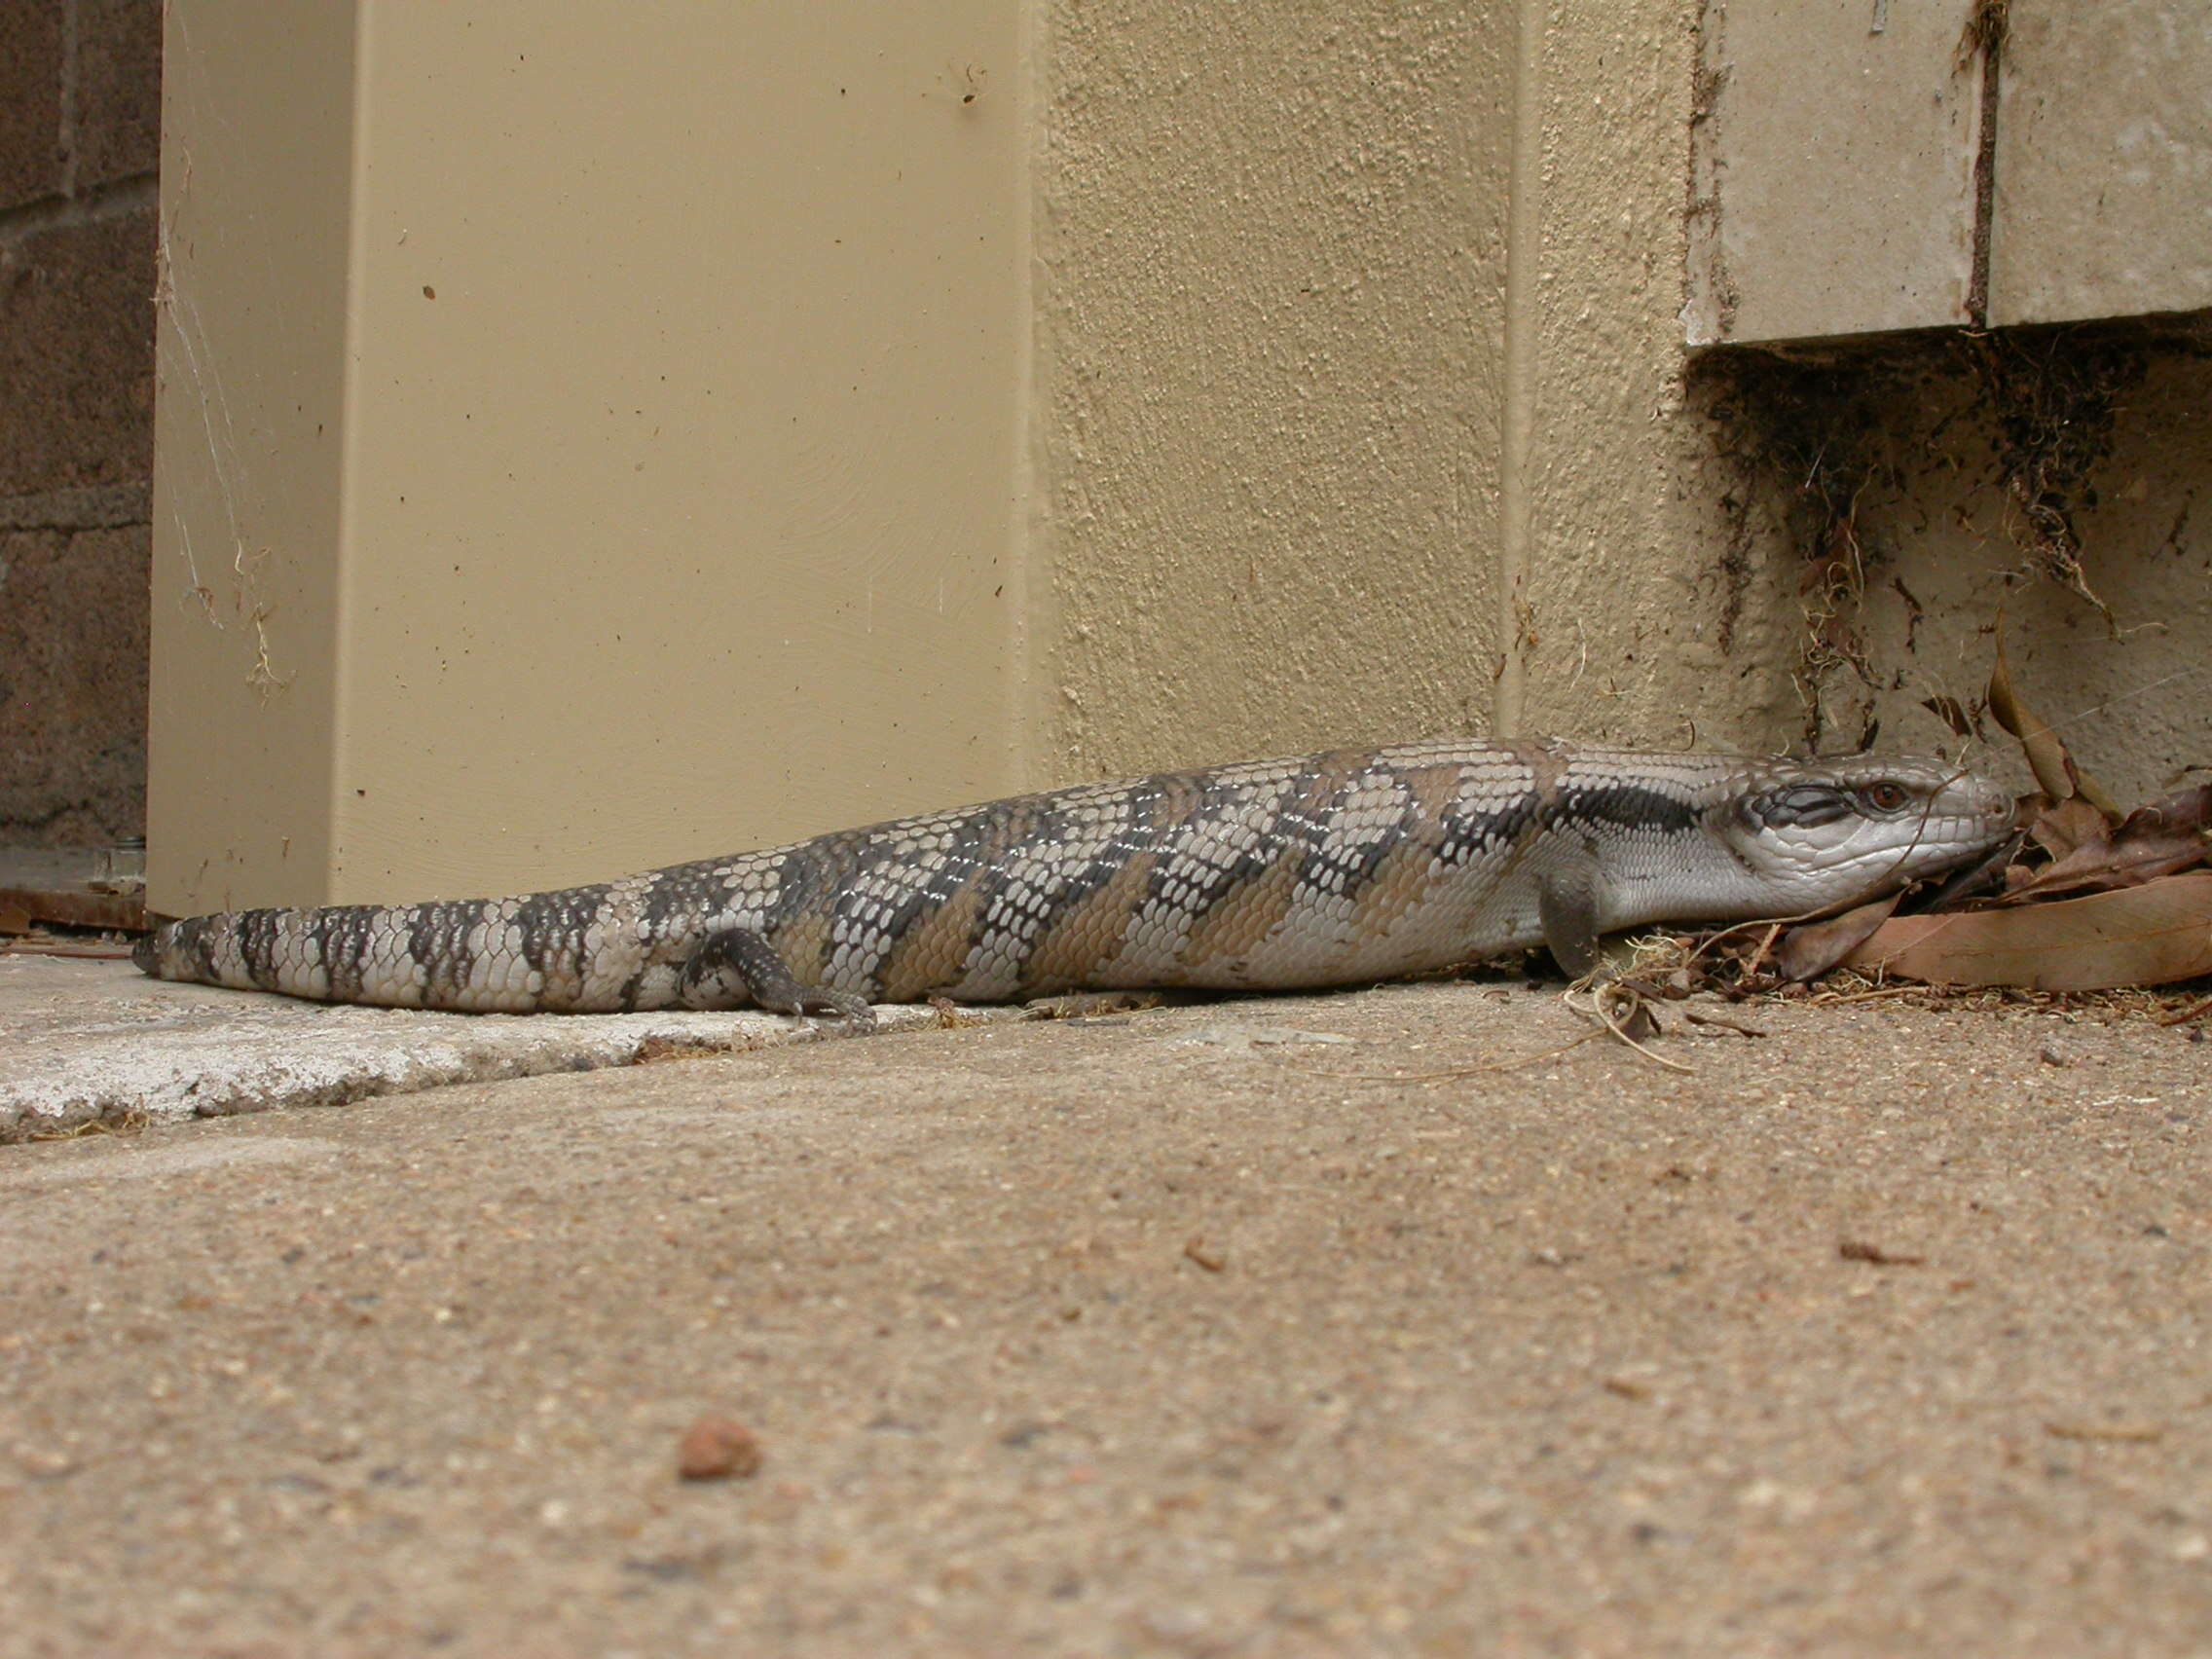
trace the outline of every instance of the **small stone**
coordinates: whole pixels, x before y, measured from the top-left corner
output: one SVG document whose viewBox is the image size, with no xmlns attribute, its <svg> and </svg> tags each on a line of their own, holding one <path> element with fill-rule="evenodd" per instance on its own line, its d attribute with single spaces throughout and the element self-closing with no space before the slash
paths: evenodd
<svg viewBox="0 0 2212 1659">
<path fill-rule="evenodd" d="M 683 1435 L 679 1448 L 678 1472 L 684 1481 L 701 1481 L 750 1477 L 758 1471 L 762 1457 L 757 1441 L 750 1430 L 730 1417 L 709 1413 L 699 1418 Z"/>
<path fill-rule="evenodd" d="M 2043 1061 L 2055 1067 L 2069 1066 L 2074 1063 L 2074 1057 L 2071 1051 L 2055 1041 L 2045 1042 L 2040 1051 L 2040 1056 Z"/>
<path fill-rule="evenodd" d="M 35 1481 L 57 1480 L 76 1473 L 79 1466 L 76 1459 L 57 1449 L 19 1444 L 14 1449 L 16 1458 L 24 1476 Z"/>
<path fill-rule="evenodd" d="M 1204 1271 L 1217 1273 L 1223 1272 L 1227 1265 L 1227 1253 L 1218 1247 L 1209 1245 L 1201 1235 L 1195 1235 L 1186 1242 L 1183 1253 L 1190 1260 Z"/>
</svg>

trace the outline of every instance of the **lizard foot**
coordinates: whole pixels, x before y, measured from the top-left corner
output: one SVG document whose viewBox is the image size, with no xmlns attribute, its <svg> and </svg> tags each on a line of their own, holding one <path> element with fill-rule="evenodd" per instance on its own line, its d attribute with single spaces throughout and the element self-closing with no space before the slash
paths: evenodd
<svg viewBox="0 0 2212 1659">
<path fill-rule="evenodd" d="M 875 1024 L 874 1012 L 865 997 L 849 992 L 802 984 L 766 938 L 750 930 L 731 927 L 707 937 L 685 964 L 682 975 L 682 995 L 685 1006 L 704 1009 L 744 1006 L 731 992 L 730 979 L 734 977 L 747 1001 L 766 1011 L 795 1016 L 815 1014 L 832 1017 L 858 1031 Z"/>
</svg>

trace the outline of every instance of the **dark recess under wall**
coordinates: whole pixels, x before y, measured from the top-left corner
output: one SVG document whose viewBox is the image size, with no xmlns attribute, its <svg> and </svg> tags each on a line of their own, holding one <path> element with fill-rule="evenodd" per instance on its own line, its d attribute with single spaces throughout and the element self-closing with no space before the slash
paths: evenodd
<svg viewBox="0 0 2212 1659">
<path fill-rule="evenodd" d="M 1936 329 L 1792 346 L 1720 346 L 1698 352 L 1688 371 L 1693 390 L 1723 430 L 1717 447 L 1742 469 L 1742 484 L 1727 498 L 1738 543 L 1749 546 L 1752 503 L 1764 503 L 1785 527 L 1798 561 L 1805 625 L 1799 679 L 1807 699 L 1807 743 L 1837 742 L 1821 691 L 1840 673 L 1871 684 L 1859 604 L 1884 550 L 1863 535 L 1860 510 L 1870 489 L 1904 496 L 1909 471 L 1938 452 L 1986 468 L 1986 485 L 2006 498 L 2005 523 L 2018 557 L 2018 579 L 2056 582 L 2112 620 L 2096 588 L 2097 549 L 2084 543 L 2077 518 L 2098 502 L 2098 469 L 2112 452 L 2116 414 L 2159 359 L 2212 360 L 2212 312 L 2003 329 Z M 1721 559 L 1723 574 L 1748 581 L 1747 561 Z M 1738 593 L 1723 596 L 1723 622 L 1742 608 Z M 1872 732 L 1841 735 L 1871 742 Z"/>
</svg>

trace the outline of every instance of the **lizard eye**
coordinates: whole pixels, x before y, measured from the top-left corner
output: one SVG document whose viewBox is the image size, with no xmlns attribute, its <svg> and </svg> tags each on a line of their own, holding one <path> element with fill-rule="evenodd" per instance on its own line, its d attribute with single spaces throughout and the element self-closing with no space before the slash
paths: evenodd
<svg viewBox="0 0 2212 1659">
<path fill-rule="evenodd" d="M 1867 785 L 1862 793 L 1862 799 L 1870 809 L 1883 813 L 1891 813 L 1902 809 L 1909 800 L 1909 793 L 1904 786 L 1895 781 L 1883 780 Z"/>
</svg>

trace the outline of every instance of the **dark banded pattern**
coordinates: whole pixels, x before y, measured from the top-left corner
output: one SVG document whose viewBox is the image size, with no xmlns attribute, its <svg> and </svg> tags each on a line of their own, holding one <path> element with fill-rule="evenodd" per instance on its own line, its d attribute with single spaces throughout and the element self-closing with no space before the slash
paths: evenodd
<svg viewBox="0 0 2212 1659">
<path fill-rule="evenodd" d="M 1936 762 L 1868 758 L 1810 762 L 1576 749 L 1564 744 L 1448 741 L 1148 776 L 926 814 L 766 851 L 673 866 L 623 880 L 498 900 L 241 912 L 171 922 L 141 942 L 135 959 L 157 976 L 350 1003 L 477 1012 L 589 1012 L 745 1004 L 747 975 L 780 962 L 787 981 L 845 998 L 1001 1000 L 1085 987 L 1291 988 L 1375 981 L 1544 942 L 1545 892 L 1575 897 L 1549 913 L 1591 916 L 1599 928 L 1799 914 L 1952 866 L 1992 847 L 2011 827 L 2011 801 L 1992 784 Z M 735 934 L 765 946 L 702 952 L 709 940 Z"/>
</svg>

